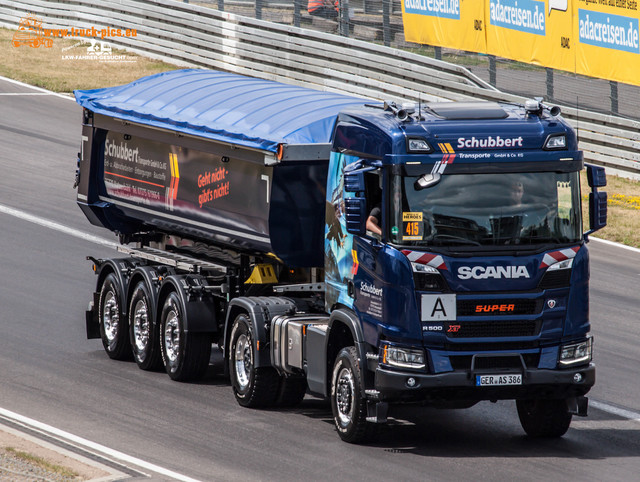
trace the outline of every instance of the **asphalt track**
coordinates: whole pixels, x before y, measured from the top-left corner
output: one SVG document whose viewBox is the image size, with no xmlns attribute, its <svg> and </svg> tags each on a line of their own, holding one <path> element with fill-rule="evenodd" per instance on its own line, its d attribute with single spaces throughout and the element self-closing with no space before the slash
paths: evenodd
<svg viewBox="0 0 640 482">
<path fill-rule="evenodd" d="M 199 480 L 514 480 L 637 480 L 640 469 L 640 362 L 638 319 L 640 268 L 640 252 L 593 240 L 590 244 L 592 258 L 591 313 L 598 381 L 590 394 L 592 405 L 588 419 L 576 418 L 564 439 L 548 441 L 531 440 L 522 434 L 513 402 L 483 403 L 464 411 L 426 409 L 409 411 L 407 419 L 386 426 L 376 444 L 357 446 L 342 443 L 335 433 L 327 404 L 309 396 L 297 409 L 260 411 L 239 408 L 221 373 L 220 363 L 214 363 L 203 382 L 192 384 L 173 383 L 164 373 L 141 372 L 134 363 L 109 361 L 99 340 L 85 340 L 84 314 L 95 280 L 85 255 L 114 256 L 112 234 L 90 225 L 75 204 L 74 173 L 80 138 L 80 109 L 73 101 L 0 79 L 0 377 L 0 419 L 13 424 L 21 417 L 24 426 L 61 439 L 114 463 L 132 478 Z"/>
</svg>

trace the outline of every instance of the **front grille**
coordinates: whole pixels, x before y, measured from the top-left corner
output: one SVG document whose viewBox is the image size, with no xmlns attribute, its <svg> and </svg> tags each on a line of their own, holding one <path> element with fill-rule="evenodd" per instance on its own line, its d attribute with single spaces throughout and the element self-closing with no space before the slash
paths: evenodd
<svg viewBox="0 0 640 482">
<path fill-rule="evenodd" d="M 528 315 L 541 313 L 543 306 L 543 298 L 537 299 L 512 299 L 468 300 L 457 300 L 457 312 L 458 316 L 485 316 L 508 315 Z"/>
<path fill-rule="evenodd" d="M 543 290 L 545 289 L 549 289 L 569 287 L 572 269 L 563 269 L 565 270 L 547 271 L 544 275 L 539 284 L 538 288 Z"/>
<path fill-rule="evenodd" d="M 535 336 L 539 334 L 541 326 L 540 320 L 507 320 L 509 321 L 456 322 L 450 323 L 445 326 L 445 330 L 448 337 L 453 338 L 473 338 L 506 337 L 526 337 Z"/>
<path fill-rule="evenodd" d="M 479 370 L 504 369 L 522 369 L 522 364 L 519 356 L 515 355 L 513 356 L 486 356 L 476 357 L 474 369 Z M 450 362 L 454 370 L 471 370 L 472 355 L 465 355 L 463 356 L 450 356 Z M 522 357 L 527 368 L 537 368 L 540 357 L 539 353 L 531 353 L 529 354 L 523 354 Z"/>
<path fill-rule="evenodd" d="M 465 351 L 469 352 L 492 351 L 503 351 L 507 350 L 516 351 L 521 351 L 525 350 L 538 349 L 540 345 L 538 341 L 520 341 L 516 342 L 505 342 L 483 343 L 444 343 L 444 349 L 448 351 L 456 351 L 460 352 Z"/>
</svg>

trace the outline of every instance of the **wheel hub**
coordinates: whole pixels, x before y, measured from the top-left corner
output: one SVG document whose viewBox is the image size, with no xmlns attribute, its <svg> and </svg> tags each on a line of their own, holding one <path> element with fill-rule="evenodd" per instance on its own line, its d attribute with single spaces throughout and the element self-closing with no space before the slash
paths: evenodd
<svg viewBox="0 0 640 482">
<path fill-rule="evenodd" d="M 247 335 L 243 334 L 237 339 L 234 355 L 236 378 L 240 389 L 243 390 L 249 385 L 249 377 L 252 367 L 252 361 L 251 340 Z"/>
<path fill-rule="evenodd" d="M 139 300 L 136 304 L 134 310 L 133 328 L 134 342 L 138 350 L 141 351 L 145 350 L 148 344 L 150 335 L 150 329 L 148 317 L 147 303 L 143 300 Z"/>
<path fill-rule="evenodd" d="M 175 311 L 171 310 L 167 315 L 164 332 L 164 341 L 166 354 L 170 362 L 174 362 L 178 359 L 180 340 L 180 333 L 178 317 Z"/>
<path fill-rule="evenodd" d="M 102 318 L 105 335 L 108 341 L 111 342 L 115 340 L 118 334 L 119 322 L 119 312 L 117 300 L 114 293 L 110 290 L 105 297 Z"/>
<path fill-rule="evenodd" d="M 351 370 L 346 368 L 342 368 L 338 376 L 336 391 L 336 403 L 338 410 L 338 416 L 342 424 L 348 424 L 352 419 L 353 413 L 352 415 L 353 402 L 355 395 L 355 387 Z"/>
</svg>

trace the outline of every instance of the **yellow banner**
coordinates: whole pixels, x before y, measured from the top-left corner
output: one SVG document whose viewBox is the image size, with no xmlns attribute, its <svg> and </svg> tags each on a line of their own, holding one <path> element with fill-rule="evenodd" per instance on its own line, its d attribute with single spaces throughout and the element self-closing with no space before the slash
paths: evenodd
<svg viewBox="0 0 640 482">
<path fill-rule="evenodd" d="M 640 14 L 637 0 L 610 0 L 606 1 L 582 0 L 573 0 L 573 27 L 575 44 L 571 45 L 576 57 L 576 72 L 585 75 L 632 84 L 640 85 L 640 41 L 639 24 Z"/>
<path fill-rule="evenodd" d="M 574 71 L 574 57 L 571 49 L 563 46 L 571 43 L 572 22 L 570 5 L 567 0 L 557 1 L 549 0 L 488 0 L 488 18 L 486 34 L 487 42 L 486 53 L 537 65 L 570 71 Z M 553 8 L 554 4 L 563 9 Z"/>
<path fill-rule="evenodd" d="M 484 0 L 402 0 L 403 19 L 406 41 L 444 47 L 450 47 L 468 51 L 481 52 L 485 50 L 486 41 L 484 33 Z"/>
<path fill-rule="evenodd" d="M 403 0 L 403 19 L 407 41 L 489 54 L 524 62 L 605 79 L 640 85 L 640 38 L 638 0 Z"/>
</svg>

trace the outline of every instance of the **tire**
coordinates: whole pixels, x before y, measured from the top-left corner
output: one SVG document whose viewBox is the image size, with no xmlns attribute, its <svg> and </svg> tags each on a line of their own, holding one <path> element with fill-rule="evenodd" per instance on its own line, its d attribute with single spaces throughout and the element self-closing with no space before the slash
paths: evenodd
<svg viewBox="0 0 640 482">
<path fill-rule="evenodd" d="M 540 438 L 557 438 L 562 436 L 567 432 L 573 416 L 568 412 L 566 401 L 562 399 L 535 399 L 531 400 L 516 400 L 518 414 L 522 427 L 529 436 Z"/>
<path fill-rule="evenodd" d="M 294 407 L 300 404 L 306 395 L 307 387 L 306 377 L 286 377 L 282 376 L 280 379 L 279 389 L 275 403 L 276 406 L 285 408 Z"/>
<path fill-rule="evenodd" d="M 208 367 L 211 353 L 211 336 L 206 333 L 195 333 L 185 332 L 184 308 L 180 299 L 175 292 L 171 292 L 164 303 L 160 319 L 160 341 L 162 360 L 168 375 L 175 381 L 192 381 L 203 377 Z"/>
<path fill-rule="evenodd" d="M 357 443 L 372 439 L 377 431 L 377 426 L 366 421 L 367 409 L 367 402 L 362 396 L 362 382 L 359 364 L 355 347 L 351 346 L 342 349 L 339 353 L 335 362 L 331 380 L 331 406 L 336 430 L 343 441 L 350 443 Z"/>
<path fill-rule="evenodd" d="M 111 359 L 118 360 L 127 360 L 131 358 L 131 349 L 129 341 L 127 321 L 122 311 L 122 305 L 120 284 L 114 274 L 110 273 L 105 278 L 100 291 L 99 304 L 99 328 L 104 350 Z"/>
<path fill-rule="evenodd" d="M 162 360 L 160 352 L 160 345 L 159 332 L 152 313 L 152 299 L 149 293 L 149 289 L 144 281 L 141 281 L 136 284 L 131 297 L 128 309 L 131 346 L 133 357 L 139 368 L 143 370 L 158 370 L 162 365 Z"/>
<path fill-rule="evenodd" d="M 271 406 L 275 403 L 280 384 L 280 378 L 273 367 L 255 367 L 254 363 L 255 357 L 253 342 L 253 337 L 250 320 L 246 314 L 240 314 L 234 321 L 231 333 L 229 356 L 229 369 L 233 391 L 237 401 L 241 406 L 253 408 L 265 408 Z"/>
</svg>

